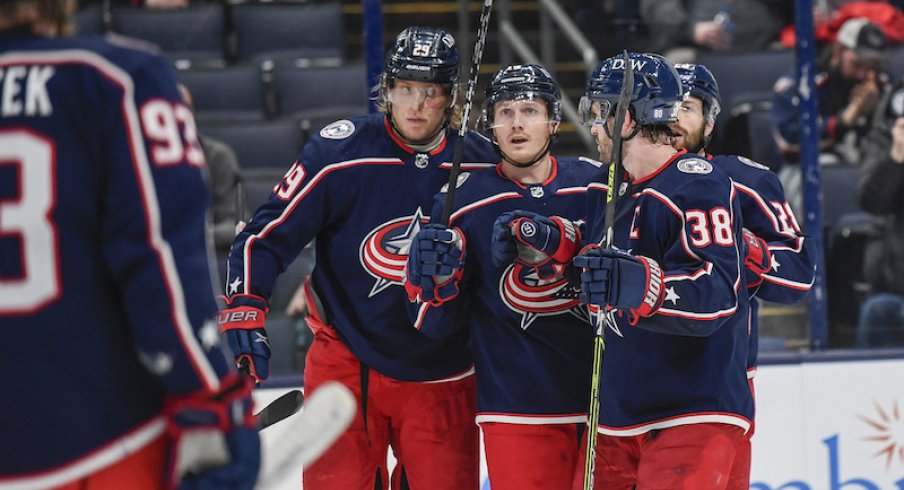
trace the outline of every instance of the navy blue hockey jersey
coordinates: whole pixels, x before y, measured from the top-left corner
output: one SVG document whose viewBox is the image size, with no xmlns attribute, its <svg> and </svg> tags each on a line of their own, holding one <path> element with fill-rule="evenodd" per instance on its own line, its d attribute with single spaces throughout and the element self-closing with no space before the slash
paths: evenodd
<svg viewBox="0 0 904 490">
<path fill-rule="evenodd" d="M 665 292 L 663 305 L 655 314 L 631 326 L 626 315 L 616 315 L 616 329 L 605 330 L 606 350 L 601 378 L 600 433 L 627 436 L 678 425 L 696 423 L 726 423 L 749 429 L 753 414 L 753 401 L 746 374 L 749 310 L 738 237 L 741 229 L 740 210 L 734 187 L 727 175 L 704 159 L 688 156 L 682 150 L 646 179 L 625 184 L 626 192 L 617 200 L 614 239 L 617 248 L 654 259 L 662 268 Z M 604 198 L 593 204 L 587 235 L 590 243 L 599 243 L 603 236 Z"/>
<path fill-rule="evenodd" d="M 558 216 L 574 221 L 584 221 L 586 217 L 586 196 L 588 192 L 605 193 L 605 186 L 593 182 L 600 177 L 599 163 L 588 159 L 554 158 L 550 178 L 538 185 L 523 185 L 506 178 L 498 168 L 462 175 L 449 225 L 459 228 L 465 236 L 466 261 L 460 296 L 438 307 L 419 305 L 416 327 L 429 336 L 443 336 L 460 329 L 470 329 L 478 387 L 478 422 L 488 421 L 531 424 L 584 422 L 586 418 L 593 353 L 593 332 L 586 307 L 578 301 L 576 289 L 562 276 L 541 280 L 535 268 L 515 263 L 502 267 L 495 267 L 491 258 L 491 238 L 494 222 L 501 213 L 514 210 L 525 210 L 548 216 Z M 438 221 L 445 198 L 445 192 L 439 194 L 431 217 Z"/>
<path fill-rule="evenodd" d="M 745 157 L 729 155 L 709 157 L 715 166 L 726 172 L 734 182 L 740 204 L 743 226 L 765 241 L 772 255 L 772 270 L 763 276 L 764 281 L 749 293 L 756 295 L 750 299 L 752 311 L 748 360 L 748 377 L 754 377 L 758 350 L 758 337 L 757 298 L 781 304 L 793 304 L 802 300 L 813 285 L 815 265 L 809 241 L 802 233 L 794 214 L 786 200 L 780 179 L 769 168 Z"/>
<path fill-rule="evenodd" d="M 413 330 L 407 311 L 407 296 L 402 286 L 403 272 L 412 238 L 428 220 L 435 193 L 446 183 L 458 133 L 448 131 L 440 146 L 428 154 L 415 152 L 392 134 L 383 113 L 367 117 L 333 122 L 312 139 L 245 229 L 237 236 L 229 260 L 227 294 L 252 294 L 268 299 L 276 278 L 310 241 L 316 239 L 316 263 L 312 275 L 312 287 L 321 300 L 326 320 L 363 364 L 393 378 L 408 381 L 439 380 L 472 370 L 471 357 L 467 350 L 467 336 L 464 332 L 437 342 Z M 465 142 L 462 169 L 491 166 L 499 159 L 488 140 L 472 132 Z"/>
<path fill-rule="evenodd" d="M 162 58 L 98 38 L 46 39 L 20 31 L 0 33 L 0 233 L 0 321 L 5 374 L 0 381 L 4 415 L 0 420 L 0 487 L 45 488 L 61 485 L 116 462 L 160 436 L 166 428 L 161 408 L 165 392 L 187 394 L 201 389 L 216 390 L 231 366 L 220 349 L 206 237 L 207 192 L 204 180 L 204 161 L 190 109 L 181 102 L 172 68 Z"/>
</svg>

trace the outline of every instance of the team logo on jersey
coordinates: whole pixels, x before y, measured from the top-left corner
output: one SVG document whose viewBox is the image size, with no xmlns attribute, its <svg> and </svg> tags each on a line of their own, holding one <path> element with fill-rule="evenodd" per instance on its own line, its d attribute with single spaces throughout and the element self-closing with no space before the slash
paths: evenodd
<svg viewBox="0 0 904 490">
<path fill-rule="evenodd" d="M 456 182 L 456 188 L 460 188 L 463 183 L 469 178 L 470 174 L 469 172 L 463 172 L 458 175 Z M 448 183 L 445 183 L 439 192 L 443 193 L 448 191 Z"/>
<path fill-rule="evenodd" d="M 361 244 L 359 252 L 360 261 L 365 270 L 377 280 L 367 297 L 372 297 L 393 285 L 403 285 L 404 270 L 410 248 L 414 237 L 423 226 L 429 222 L 419 207 L 413 216 L 408 216 L 397 218 L 377 226 L 366 237 Z"/>
<path fill-rule="evenodd" d="M 738 156 L 739 160 L 749 166 L 763 170 L 769 170 L 769 167 L 743 156 Z"/>
<path fill-rule="evenodd" d="M 415 157 L 415 166 L 420 169 L 423 169 L 427 167 L 429 162 L 429 154 L 419 153 Z"/>
<path fill-rule="evenodd" d="M 530 192 L 531 196 L 535 198 L 539 198 L 543 197 L 545 193 L 543 187 L 539 186 L 534 186 L 530 188 Z"/>
<path fill-rule="evenodd" d="M 708 161 L 701 159 L 693 158 L 679 161 L 677 165 L 678 168 L 681 172 L 693 174 L 709 174 L 712 170 L 712 166 Z"/>
<path fill-rule="evenodd" d="M 628 182 L 621 182 L 619 188 L 618 195 L 619 197 L 624 196 L 627 191 L 628 187 Z"/>
<path fill-rule="evenodd" d="M 352 134 L 355 130 L 355 126 L 351 121 L 343 119 L 334 122 L 324 127 L 320 132 L 321 137 L 334 140 L 343 139 Z"/>
<path fill-rule="evenodd" d="M 502 275 L 499 286 L 500 296 L 503 301 L 511 310 L 522 314 L 520 327 L 526 330 L 538 317 L 558 315 L 564 313 L 568 313 L 589 322 L 589 316 L 587 310 L 578 300 L 578 291 L 561 276 L 545 280 L 539 277 L 535 268 L 516 263 L 509 266 Z"/>
</svg>

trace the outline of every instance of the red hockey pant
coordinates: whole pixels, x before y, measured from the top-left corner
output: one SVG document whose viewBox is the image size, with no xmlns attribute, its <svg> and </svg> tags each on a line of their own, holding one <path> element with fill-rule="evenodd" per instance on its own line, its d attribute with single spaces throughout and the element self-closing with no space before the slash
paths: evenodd
<svg viewBox="0 0 904 490">
<path fill-rule="evenodd" d="M 600 434 L 596 450 L 594 490 L 703 490 L 726 490 L 737 451 L 747 438 L 742 428 L 726 424 L 710 423 L 683 425 L 629 437 L 617 437 Z M 583 481 L 583 467 L 580 468 L 573 489 L 581 489 Z"/>
<path fill-rule="evenodd" d="M 357 398 L 359 410 L 351 426 L 330 449 L 309 467 L 304 469 L 303 486 L 305 490 L 373 490 L 378 477 L 382 488 L 388 489 L 387 452 L 391 446 L 398 461 L 393 473 L 391 489 L 399 489 L 404 475 L 411 490 L 476 490 L 479 485 L 479 435 L 476 423 L 476 390 L 473 375 L 457 381 L 431 383 L 398 381 L 371 370 L 367 372 L 366 414 L 362 417 L 362 375 L 360 363 L 337 336 L 331 327 L 318 328 L 306 358 L 305 381 L 306 392 L 312 393 L 326 381 L 335 380 L 349 387 Z"/>
<path fill-rule="evenodd" d="M 576 472 L 580 450 L 580 439 L 579 434 L 585 424 L 531 425 L 485 422 L 480 425 L 483 432 L 489 478 L 493 490 L 569 490 Z"/>
</svg>

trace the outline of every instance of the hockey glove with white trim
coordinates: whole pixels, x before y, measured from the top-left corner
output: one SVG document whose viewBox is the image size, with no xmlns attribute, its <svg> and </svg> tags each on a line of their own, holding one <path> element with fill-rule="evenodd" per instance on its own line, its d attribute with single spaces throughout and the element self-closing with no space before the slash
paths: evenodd
<svg viewBox="0 0 904 490">
<path fill-rule="evenodd" d="M 655 260 L 641 256 L 635 256 L 623 251 L 611 249 L 603 249 L 595 245 L 591 245 L 584 248 L 573 262 L 575 266 L 583 269 L 581 276 L 581 292 L 580 299 L 582 303 L 601 306 L 609 306 L 629 313 L 629 320 L 633 326 L 640 317 L 649 317 L 657 311 L 663 302 L 664 294 L 661 268 Z"/>
<path fill-rule="evenodd" d="M 268 378 L 269 374 L 269 359 L 271 355 L 267 334 L 264 328 L 266 313 L 268 309 L 266 301 L 261 297 L 255 295 L 237 294 L 227 300 L 227 308 L 220 312 L 219 319 L 220 330 L 225 333 L 230 348 L 234 354 L 237 366 L 240 370 L 244 370 L 258 383 Z"/>
<path fill-rule="evenodd" d="M 450 229 L 438 224 L 428 224 L 421 229 L 414 238 L 410 250 L 406 270 L 406 291 L 410 300 L 424 302 L 437 306 L 457 296 L 459 292 L 459 282 L 462 277 L 465 258 L 465 240 L 460 230 L 456 228 Z"/>
<path fill-rule="evenodd" d="M 168 430 L 173 440 L 169 468 L 167 488 L 177 488 L 181 490 L 250 490 L 254 488 L 261 462 L 261 452 L 256 420 L 251 411 L 252 403 L 251 395 L 252 383 L 248 377 L 232 375 L 223 379 L 222 389 L 215 393 L 202 393 L 181 397 L 171 396 L 165 402 Z"/>
<path fill-rule="evenodd" d="M 582 239 L 580 229 L 571 221 L 557 216 L 547 217 L 527 211 L 516 210 L 504 213 L 497 218 L 494 224 L 491 246 L 493 261 L 496 266 L 503 266 L 513 261 L 535 268 L 541 279 L 548 279 L 563 275 L 578 249 Z"/>
<path fill-rule="evenodd" d="M 771 269 L 771 253 L 765 241 L 746 228 L 742 228 L 742 234 L 745 244 L 745 255 L 744 262 L 746 273 L 747 289 L 755 288 L 763 282 L 763 275 Z"/>
</svg>

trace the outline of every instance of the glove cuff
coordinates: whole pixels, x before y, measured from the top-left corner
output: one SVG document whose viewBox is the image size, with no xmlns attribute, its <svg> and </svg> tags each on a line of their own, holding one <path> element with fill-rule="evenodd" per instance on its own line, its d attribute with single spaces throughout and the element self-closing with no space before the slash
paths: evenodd
<svg viewBox="0 0 904 490">
<path fill-rule="evenodd" d="M 745 228 L 742 232 L 746 245 L 746 252 L 744 261 L 748 288 L 754 288 L 760 285 L 764 280 L 763 275 L 771 269 L 771 253 L 766 242 L 764 240 Z"/>
<path fill-rule="evenodd" d="M 639 319 L 652 316 L 662 305 L 664 298 L 664 290 L 661 266 L 654 260 L 643 256 L 634 256 L 644 267 L 646 271 L 646 289 L 640 307 L 629 309 L 629 321 L 631 325 L 635 325 Z"/>
<path fill-rule="evenodd" d="M 250 306 L 240 306 L 235 308 L 231 308 L 221 311 L 218 316 L 218 323 L 221 332 L 238 329 L 245 330 L 252 330 L 263 329 L 265 325 L 266 312 L 262 309 Z"/>
</svg>

